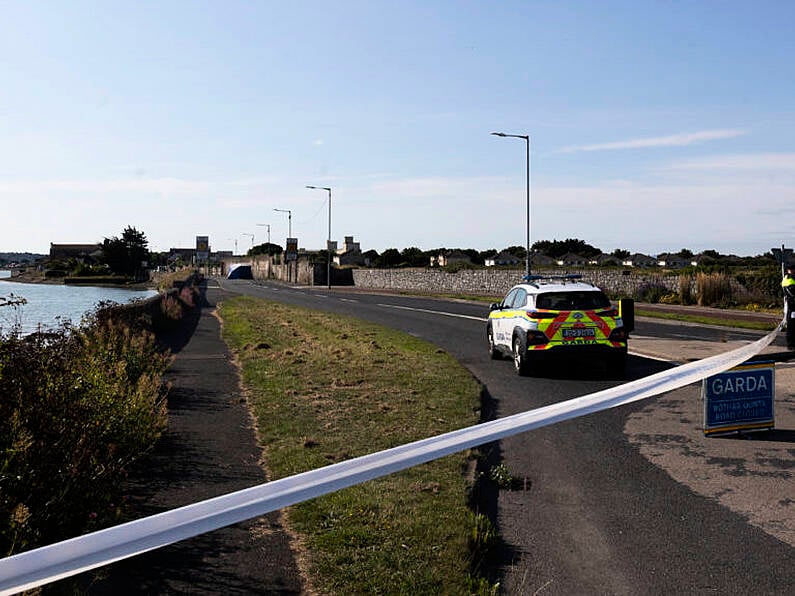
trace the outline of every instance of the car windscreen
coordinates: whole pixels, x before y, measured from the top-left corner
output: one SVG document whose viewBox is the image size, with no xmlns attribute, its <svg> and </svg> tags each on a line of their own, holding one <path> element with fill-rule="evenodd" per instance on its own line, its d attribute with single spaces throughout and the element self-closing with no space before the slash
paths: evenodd
<svg viewBox="0 0 795 596">
<path fill-rule="evenodd" d="M 574 291 L 570 292 L 554 292 L 539 294 L 536 299 L 536 308 L 542 309 L 563 311 L 570 310 L 592 310 L 604 308 L 609 308 L 611 305 L 607 297 L 601 291 Z"/>
</svg>

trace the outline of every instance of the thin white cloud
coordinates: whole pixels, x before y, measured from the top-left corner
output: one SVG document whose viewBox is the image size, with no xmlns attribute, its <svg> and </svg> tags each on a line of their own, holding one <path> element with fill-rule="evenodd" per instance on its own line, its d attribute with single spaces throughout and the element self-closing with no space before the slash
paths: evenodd
<svg viewBox="0 0 795 596">
<path fill-rule="evenodd" d="M 748 133 L 738 129 L 719 129 L 717 130 L 709 130 L 690 133 L 681 133 L 667 136 L 633 139 L 596 144 L 565 147 L 556 152 L 563 153 L 569 153 L 589 151 L 615 150 L 682 146 L 686 146 L 706 141 L 735 138 Z"/>
<path fill-rule="evenodd" d="M 207 191 L 210 187 L 209 183 L 202 181 L 196 181 L 173 178 L 144 179 L 138 178 L 125 179 L 97 180 L 84 179 L 37 181 L 28 180 L 0 182 L 0 193 L 7 194 L 32 194 L 56 192 L 105 193 L 132 192 L 149 192 L 170 194 L 183 193 L 189 194 Z"/>
<path fill-rule="evenodd" d="M 757 154 L 741 154 L 714 156 L 680 161 L 669 165 L 667 169 L 680 170 L 716 170 L 747 171 L 757 170 L 762 171 L 778 170 L 795 172 L 795 153 L 761 153 Z"/>
</svg>

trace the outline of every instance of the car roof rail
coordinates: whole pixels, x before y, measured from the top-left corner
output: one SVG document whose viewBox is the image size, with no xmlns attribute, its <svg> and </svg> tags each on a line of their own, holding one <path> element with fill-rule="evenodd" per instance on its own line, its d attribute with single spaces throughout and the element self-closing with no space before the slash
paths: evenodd
<svg viewBox="0 0 795 596">
<path fill-rule="evenodd" d="M 522 277 L 522 280 L 535 287 L 538 288 L 538 284 L 535 282 L 544 281 L 560 281 L 564 283 L 569 282 L 581 281 L 583 276 L 580 274 L 559 274 L 557 275 L 526 275 Z M 587 283 L 592 286 L 594 285 L 589 282 L 582 282 Z"/>
</svg>

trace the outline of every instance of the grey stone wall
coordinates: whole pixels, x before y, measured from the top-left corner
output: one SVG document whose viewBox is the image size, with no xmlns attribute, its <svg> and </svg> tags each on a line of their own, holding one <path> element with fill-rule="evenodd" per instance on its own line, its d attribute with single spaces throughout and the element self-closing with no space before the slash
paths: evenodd
<svg viewBox="0 0 795 596">
<path fill-rule="evenodd" d="M 514 285 L 520 282 L 523 275 L 523 270 L 511 269 L 488 269 L 463 270 L 453 273 L 437 269 L 357 269 L 353 271 L 354 285 L 362 288 L 416 291 L 434 293 L 448 293 L 493 296 L 502 296 Z M 594 284 L 613 296 L 634 296 L 640 286 L 650 283 L 663 285 L 672 292 L 679 292 L 679 279 L 677 275 L 668 276 L 653 272 L 641 270 L 573 269 L 543 270 L 542 275 L 583 274 L 583 280 Z"/>
</svg>

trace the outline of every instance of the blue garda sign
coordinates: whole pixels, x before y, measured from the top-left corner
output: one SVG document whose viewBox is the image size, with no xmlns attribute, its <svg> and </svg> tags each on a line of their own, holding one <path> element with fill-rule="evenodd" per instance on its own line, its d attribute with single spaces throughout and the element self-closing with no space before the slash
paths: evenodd
<svg viewBox="0 0 795 596">
<path fill-rule="evenodd" d="M 745 430 L 755 430 L 770 429 L 774 427 L 775 374 L 773 362 L 756 362 L 738 366 L 725 372 L 703 379 L 702 392 L 704 407 L 704 434 L 712 434 Z"/>
</svg>

